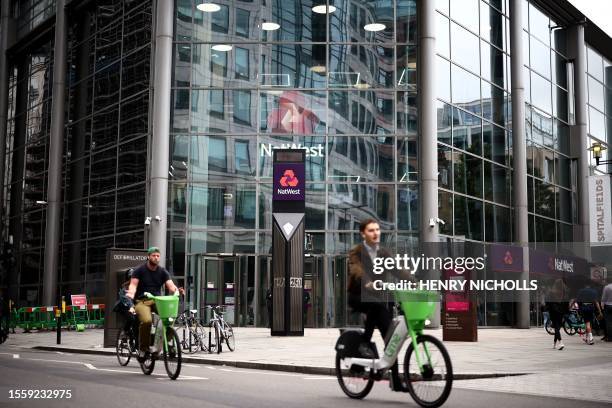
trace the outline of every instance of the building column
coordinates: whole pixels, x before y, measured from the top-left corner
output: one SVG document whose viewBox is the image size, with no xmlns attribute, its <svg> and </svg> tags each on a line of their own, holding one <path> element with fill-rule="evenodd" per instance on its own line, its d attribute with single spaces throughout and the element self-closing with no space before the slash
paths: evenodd
<svg viewBox="0 0 612 408">
<path fill-rule="evenodd" d="M 6 152 L 7 123 L 8 119 L 8 60 L 6 52 L 8 48 L 9 40 L 10 8 L 10 1 L 0 1 L 0 80 L 0 188 L 4 183 L 5 158 Z M 4 216 L 4 207 L 0 208 L 0 218 Z"/>
<path fill-rule="evenodd" d="M 52 94 L 51 122 L 49 150 L 48 185 L 44 261 L 43 286 L 43 305 L 50 305 L 57 304 L 58 271 L 59 267 L 60 228 L 62 200 L 62 164 L 64 133 L 66 73 L 67 59 L 67 25 L 65 9 L 65 0 L 57 0 L 56 8 Z"/>
<path fill-rule="evenodd" d="M 150 171 L 150 210 L 151 222 L 149 238 L 149 245 L 157 246 L 161 252 L 160 264 L 164 265 L 169 255 L 166 253 L 167 217 L 168 176 L 169 166 L 169 147 L 170 139 L 169 134 L 171 102 L 171 78 L 172 70 L 174 1 L 160 0 L 156 2 L 155 23 L 154 74 L 153 91 L 153 110 Z"/>
<path fill-rule="evenodd" d="M 417 6 L 418 42 L 417 47 L 419 52 L 418 57 L 417 77 L 418 85 L 418 125 L 419 129 L 418 144 L 419 179 L 419 198 L 420 202 L 419 221 L 419 240 L 421 244 L 439 242 L 438 209 L 438 181 L 436 99 L 435 85 L 436 81 L 435 62 L 436 57 L 435 40 L 435 22 L 436 18 L 435 1 L 418 1 Z M 437 303 L 436 312 L 432 315 L 430 327 L 437 328 L 440 324 L 440 303 Z M 429 222 L 433 219 L 433 227 Z"/>
<path fill-rule="evenodd" d="M 583 24 L 576 24 L 568 29 L 568 57 L 574 61 L 573 77 L 575 104 L 575 123 L 570 127 L 571 145 L 571 153 L 572 157 L 578 158 L 577 166 L 578 212 L 579 233 L 573 237 L 577 241 L 585 242 L 585 251 L 583 255 L 588 259 L 588 244 L 590 240 L 589 207 L 588 179 L 590 175 L 589 162 L 589 144 L 587 132 L 587 102 L 586 79 L 586 50 Z"/>
<path fill-rule="evenodd" d="M 521 279 L 527 281 L 529 277 L 529 245 L 527 179 L 526 141 L 525 120 L 525 91 L 523 74 L 522 11 L 521 13 L 522 0 L 510 0 L 510 29 L 511 73 L 512 125 L 513 189 L 512 202 L 514 209 L 514 242 L 523 247 L 523 264 Z M 529 328 L 529 291 L 520 291 L 516 299 L 516 316 L 515 327 L 520 328 Z"/>
</svg>

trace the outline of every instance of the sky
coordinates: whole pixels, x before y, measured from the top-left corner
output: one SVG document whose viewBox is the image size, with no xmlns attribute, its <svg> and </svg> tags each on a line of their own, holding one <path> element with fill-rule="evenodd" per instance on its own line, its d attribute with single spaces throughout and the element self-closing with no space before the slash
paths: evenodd
<svg viewBox="0 0 612 408">
<path fill-rule="evenodd" d="M 612 37 L 612 0 L 568 0 L 573 5 L 611 37 Z"/>
</svg>

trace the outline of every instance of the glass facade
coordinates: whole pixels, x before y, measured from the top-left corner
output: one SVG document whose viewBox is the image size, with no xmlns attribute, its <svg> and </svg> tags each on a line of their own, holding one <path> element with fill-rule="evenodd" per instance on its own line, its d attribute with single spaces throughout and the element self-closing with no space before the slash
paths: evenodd
<svg viewBox="0 0 612 408">
<path fill-rule="evenodd" d="M 60 290 L 65 293 L 84 293 L 99 300 L 103 297 L 105 288 L 106 247 L 142 247 L 144 240 L 142 221 L 144 217 L 146 190 L 151 44 L 151 2 L 116 1 L 101 3 L 81 11 L 70 22 L 68 28 L 68 64 L 62 176 L 62 194 L 63 198 L 59 280 Z M 20 57 L 11 68 L 7 152 L 5 160 L 5 200 L 9 222 L 4 225 L 5 236 L 12 235 L 15 245 L 18 281 L 11 283 L 19 286 L 18 304 L 36 305 L 40 302 L 45 241 L 46 207 L 51 106 L 53 40 Z"/>
<path fill-rule="evenodd" d="M 588 102 L 587 106 L 588 122 L 587 130 L 589 135 L 588 148 L 594 143 L 599 142 L 607 148 L 602 153 L 603 160 L 609 159 L 612 139 L 612 62 L 608 59 L 604 57 L 593 48 L 587 46 L 587 84 Z M 611 173 L 612 166 L 604 167 L 606 166 L 595 167 L 595 160 L 591 157 L 591 165 L 595 174 Z"/>
</svg>

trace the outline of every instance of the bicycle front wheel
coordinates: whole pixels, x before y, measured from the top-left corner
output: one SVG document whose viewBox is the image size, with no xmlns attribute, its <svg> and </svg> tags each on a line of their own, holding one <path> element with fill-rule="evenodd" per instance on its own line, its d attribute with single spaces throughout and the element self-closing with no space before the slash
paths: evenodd
<svg viewBox="0 0 612 408">
<path fill-rule="evenodd" d="M 545 325 L 545 329 L 548 334 L 553 335 L 554 335 L 554 327 L 552 326 L 552 322 L 549 320 L 548 319 Z"/>
<path fill-rule="evenodd" d="M 563 324 L 563 328 L 566 334 L 570 336 L 577 334 L 576 333 L 576 329 L 572 326 L 570 322 L 566 321 L 564 321 Z"/>
<path fill-rule="evenodd" d="M 448 353 L 445 347 L 441 341 L 434 337 L 429 335 L 420 335 L 417 339 L 417 349 L 415 350 L 411 342 L 408 348 L 404 360 L 404 376 L 408 390 L 413 399 L 422 407 L 439 407 L 444 403 L 450 394 L 452 386 L 453 376 L 452 364 Z M 416 354 L 418 354 L 421 365 L 421 368 L 417 362 Z"/>
<path fill-rule="evenodd" d="M 121 329 L 117 336 L 116 345 L 116 354 L 118 361 L 121 366 L 127 366 L 131 358 L 132 354 L 130 346 L 130 341 L 129 336 L 125 330 L 126 329 Z"/>
<path fill-rule="evenodd" d="M 168 327 L 166 330 L 166 334 L 167 346 L 164 350 L 163 355 L 166 371 L 170 379 L 175 380 L 177 379 L 180 373 L 182 360 L 181 348 L 178 336 L 172 327 Z"/>
<path fill-rule="evenodd" d="M 235 349 L 235 339 L 233 329 L 229 324 L 226 324 L 225 333 L 225 341 L 227 345 L 229 350 L 233 352 Z"/>
</svg>

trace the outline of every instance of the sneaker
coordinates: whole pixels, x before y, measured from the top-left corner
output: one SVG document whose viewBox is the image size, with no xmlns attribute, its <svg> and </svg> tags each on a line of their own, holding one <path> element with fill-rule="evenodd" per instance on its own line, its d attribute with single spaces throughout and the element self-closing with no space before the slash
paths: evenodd
<svg viewBox="0 0 612 408">
<path fill-rule="evenodd" d="M 594 343 L 595 343 L 593 339 L 589 339 L 591 340 L 588 340 L 588 344 L 590 345 L 594 345 Z"/>
<path fill-rule="evenodd" d="M 369 344 L 364 342 L 359 345 L 358 350 L 362 358 L 375 358 L 375 355 L 371 348 Z"/>
<path fill-rule="evenodd" d="M 564 348 L 564 344 L 561 342 L 559 342 L 558 350 L 563 350 Z"/>
</svg>

